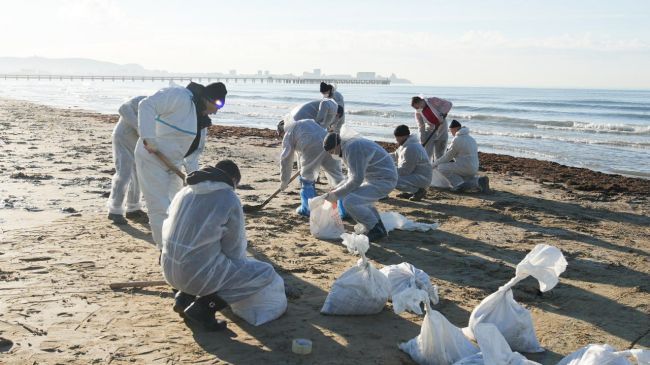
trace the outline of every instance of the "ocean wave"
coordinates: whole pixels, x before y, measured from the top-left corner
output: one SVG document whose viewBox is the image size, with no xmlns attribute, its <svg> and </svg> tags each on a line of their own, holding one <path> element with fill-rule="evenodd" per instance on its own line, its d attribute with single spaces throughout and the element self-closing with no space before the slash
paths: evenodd
<svg viewBox="0 0 650 365">
<path fill-rule="evenodd" d="M 494 136 L 527 139 L 536 139 L 554 141 L 570 143 L 592 145 L 623 147 L 641 149 L 646 149 L 650 148 L 650 142 L 633 142 L 625 140 L 597 140 L 589 139 L 571 138 L 554 135 L 544 135 L 532 133 L 527 133 L 491 131 L 472 129 L 471 133 L 475 135 Z"/>
<path fill-rule="evenodd" d="M 358 116 L 365 116 L 387 118 L 414 118 L 414 112 L 406 112 L 394 110 L 376 110 L 372 109 L 370 110 L 350 110 L 346 111 L 346 114 Z"/>
<path fill-rule="evenodd" d="M 510 105 L 549 108 L 583 108 L 596 109 L 617 110 L 643 112 L 650 112 L 650 104 L 646 103 L 635 103 L 615 101 L 603 101 L 599 102 L 583 101 L 576 101 L 572 102 L 566 101 L 513 101 L 505 103 Z"/>
<path fill-rule="evenodd" d="M 551 124 L 539 123 L 534 126 L 538 129 L 557 130 L 574 131 L 578 131 L 592 133 L 630 134 L 637 135 L 650 135 L 650 126 L 631 125 L 619 124 L 603 124 L 580 122 L 563 122 L 565 123 Z"/>
</svg>

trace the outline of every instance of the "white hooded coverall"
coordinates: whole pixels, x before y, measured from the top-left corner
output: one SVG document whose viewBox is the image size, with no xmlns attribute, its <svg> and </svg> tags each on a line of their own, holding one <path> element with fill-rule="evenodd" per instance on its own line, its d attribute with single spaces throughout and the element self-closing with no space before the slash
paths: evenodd
<svg viewBox="0 0 650 365">
<path fill-rule="evenodd" d="M 341 199 L 346 212 L 359 223 L 363 224 L 367 231 L 371 229 L 378 223 L 380 216 L 373 204 L 378 200 L 388 195 L 396 186 L 398 177 L 394 162 L 389 153 L 376 143 L 361 137 L 355 137 L 351 139 L 342 139 L 341 145 L 342 157 L 348 169 L 348 177 L 331 192 L 337 199 Z"/>
<path fill-rule="evenodd" d="M 113 158 L 115 166 L 115 174 L 113 175 L 110 195 L 107 204 L 108 212 L 112 214 L 118 214 L 122 215 L 126 212 L 136 211 L 141 209 L 140 198 L 140 189 L 138 183 L 134 157 L 134 152 L 136 144 L 138 140 L 138 122 L 137 118 L 138 104 L 146 96 L 139 96 L 129 100 L 120 106 L 118 113 L 120 117 L 112 133 L 112 142 Z M 125 195 L 126 197 L 126 210 L 125 207 Z"/>
<path fill-rule="evenodd" d="M 164 221 L 161 263 L 165 280 L 173 287 L 181 291 L 192 295 L 203 296 L 216 293 L 229 304 L 247 299 L 265 288 L 275 281 L 283 281 L 270 264 L 246 257 L 247 244 L 243 210 L 239 199 L 231 186 L 223 182 L 206 181 L 184 187 L 175 197 L 169 208 L 169 217 Z M 286 308 L 286 300 L 283 308 L 279 308 L 280 315 Z M 280 295 L 284 296 L 284 284 Z"/>
<path fill-rule="evenodd" d="M 316 181 L 320 167 L 322 166 L 329 182 L 331 186 L 337 186 L 344 178 L 341 168 L 341 163 L 333 158 L 330 154 L 323 150 L 323 140 L 328 133 L 312 119 L 304 119 L 306 120 L 292 121 L 285 125 L 285 132 L 282 143 L 281 164 L 281 182 L 287 184 L 290 180 L 295 152 L 299 153 L 299 164 L 302 178 L 312 182 Z"/>
<path fill-rule="evenodd" d="M 325 98 L 320 101 L 318 113 L 314 119 L 321 127 L 327 130 L 331 129 L 335 126 L 336 122 L 336 117 L 338 106 L 334 99 L 329 98 Z"/>
<path fill-rule="evenodd" d="M 398 179 L 396 189 L 402 191 L 409 193 L 415 193 L 418 189 L 430 187 L 432 176 L 432 166 L 428 156 L 424 148 L 419 141 L 419 138 L 415 135 L 411 135 L 393 154 L 397 164 Z"/>
<path fill-rule="evenodd" d="M 304 119 L 315 119 L 318 114 L 321 101 L 319 99 L 314 101 L 308 102 L 297 106 L 293 108 L 289 114 L 289 118 L 285 118 L 285 123 L 289 123 L 291 120 L 296 121 Z"/>
<path fill-rule="evenodd" d="M 342 113 L 340 117 L 336 117 L 335 120 L 334 124 L 332 126 L 333 132 L 338 133 L 340 133 L 340 130 L 345 122 L 345 112 Z M 338 110 L 338 106 L 342 107 L 344 111 L 345 104 L 344 106 L 344 99 L 341 93 L 335 90 L 333 94 L 333 98 L 337 104 L 337 112 Z"/>
<path fill-rule="evenodd" d="M 140 137 L 136 146 L 135 155 L 138 177 L 148 210 L 149 220 L 154 242 L 160 248 L 162 244 L 162 225 L 167 215 L 167 209 L 172 199 L 182 186 L 183 181 L 163 164 L 156 155 L 147 151 L 144 147 L 143 140 L 149 141 L 174 165 L 179 169 L 182 165 L 186 154 L 197 133 L 197 118 L 195 106 L 192 100 L 192 92 L 185 88 L 173 87 L 163 89 L 141 101 L 139 105 L 138 122 Z"/>
<path fill-rule="evenodd" d="M 446 118 L 447 114 L 452 107 L 452 103 L 443 99 L 433 97 L 424 99 L 426 104 L 440 122 L 438 129 L 434 132 L 435 126 L 427 120 L 421 112 L 415 111 L 415 117 L 418 127 L 420 135 L 420 142 L 423 143 L 429 139 L 424 147 L 431 161 L 440 158 L 444 154 L 448 139 L 448 124 Z M 434 133 L 432 137 L 430 133 Z"/>
<path fill-rule="evenodd" d="M 433 178 L 432 185 L 437 187 L 450 188 L 455 189 L 465 182 L 476 184 L 477 180 L 476 176 L 478 172 L 479 165 L 478 152 L 476 141 L 469 135 L 469 129 L 466 127 L 461 127 L 457 132 L 445 154 L 433 163 Z"/>
</svg>

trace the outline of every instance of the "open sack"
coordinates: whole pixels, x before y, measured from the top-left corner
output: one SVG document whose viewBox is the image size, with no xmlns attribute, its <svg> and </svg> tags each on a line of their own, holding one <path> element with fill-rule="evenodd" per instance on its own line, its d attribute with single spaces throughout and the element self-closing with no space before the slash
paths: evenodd
<svg viewBox="0 0 650 365">
<path fill-rule="evenodd" d="M 357 264 L 342 274 L 334 283 L 321 310 L 322 314 L 337 315 L 366 315 L 380 313 L 387 302 L 390 289 L 388 279 L 368 261 L 365 255 L 369 247 L 369 242 L 367 236 L 363 235 L 343 233 L 341 237 L 349 252 L 361 255 Z"/>
<path fill-rule="evenodd" d="M 460 360 L 452 365 L 542 365 L 527 359 L 518 352 L 513 352 L 500 332 L 493 324 L 485 323 L 476 326 L 474 333 L 481 352 Z"/>
<path fill-rule="evenodd" d="M 544 352 L 536 337 L 530 312 L 514 300 L 511 288 L 516 284 L 531 275 L 538 280 L 542 293 L 550 290 L 558 283 L 559 275 L 566 269 L 567 263 L 559 249 L 545 244 L 539 244 L 517 265 L 515 277 L 495 292 L 484 299 L 471 313 L 468 327 L 462 330 L 469 338 L 474 339 L 476 326 L 482 323 L 490 323 L 496 326 L 514 351 L 527 352 Z"/>
<path fill-rule="evenodd" d="M 606 344 L 602 345 L 595 344 L 591 344 L 578 350 L 561 360 L 557 365 L 632 365 L 633 363 L 628 360 L 629 356 L 635 360 L 637 365 L 650 365 L 650 350 L 635 349 L 622 351 L 617 351 L 612 347 Z"/>
<path fill-rule="evenodd" d="M 340 217 L 336 206 L 326 200 L 321 196 L 309 200 L 310 218 L 310 231 L 313 236 L 320 239 L 338 240 L 345 231 L 343 223 Z"/>
<path fill-rule="evenodd" d="M 380 270 L 388 279 L 390 286 L 390 295 L 394 311 L 397 314 L 407 310 L 420 315 L 423 314 L 420 306 L 421 300 L 419 296 L 418 290 L 422 290 L 426 292 L 431 303 L 435 305 L 439 302 L 438 287 L 431 284 L 429 276 L 423 271 L 415 267 L 409 263 L 404 262 L 397 265 L 392 265 L 386 266 Z"/>
</svg>

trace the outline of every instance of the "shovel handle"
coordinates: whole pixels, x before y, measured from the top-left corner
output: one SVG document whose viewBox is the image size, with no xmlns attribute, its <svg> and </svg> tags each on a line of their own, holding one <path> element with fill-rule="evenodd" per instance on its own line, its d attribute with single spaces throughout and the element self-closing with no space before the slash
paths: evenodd
<svg viewBox="0 0 650 365">
<path fill-rule="evenodd" d="M 263 208 L 266 205 L 276 196 L 282 191 L 279 188 L 270 196 L 260 205 L 258 209 L 259 209 Z M 298 177 L 300 173 L 300 171 L 298 171 L 290 178 L 289 183 L 290 183 Z"/>
<path fill-rule="evenodd" d="M 185 174 L 182 172 L 174 165 L 168 160 L 166 156 L 165 156 L 159 151 L 155 151 L 154 153 L 161 161 L 167 168 L 173 172 L 185 182 Z"/>
<path fill-rule="evenodd" d="M 110 283 L 109 285 L 110 289 L 116 290 L 114 289 L 133 288 L 138 288 L 156 286 L 166 286 L 169 284 L 163 280 L 158 280 L 156 281 L 140 281 L 122 282 Z"/>
</svg>

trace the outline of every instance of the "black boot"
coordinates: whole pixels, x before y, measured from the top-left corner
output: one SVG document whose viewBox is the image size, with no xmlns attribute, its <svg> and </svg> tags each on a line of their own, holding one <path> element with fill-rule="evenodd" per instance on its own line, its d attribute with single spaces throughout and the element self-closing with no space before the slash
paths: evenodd
<svg viewBox="0 0 650 365">
<path fill-rule="evenodd" d="M 423 188 L 419 188 L 413 195 L 410 199 L 412 201 L 421 201 L 426 195 L 426 190 Z"/>
<path fill-rule="evenodd" d="M 192 295 L 179 291 L 177 291 L 175 295 L 175 300 L 173 310 L 177 313 L 183 318 L 185 318 L 184 310 L 187 308 L 195 301 L 196 297 Z"/>
<path fill-rule="evenodd" d="M 128 222 L 124 217 L 124 216 L 120 214 L 110 213 L 108 215 L 108 219 L 112 221 L 113 221 L 114 224 L 119 225 L 123 225 L 128 224 Z"/>
<path fill-rule="evenodd" d="M 373 228 L 368 232 L 367 236 L 369 240 L 369 241 L 373 242 L 384 238 L 388 236 L 387 231 L 383 224 L 383 223 L 380 219 Z"/>
<path fill-rule="evenodd" d="M 188 306 L 184 311 L 185 317 L 194 323 L 202 325 L 207 331 L 218 331 L 226 328 L 226 322 L 216 319 L 215 316 L 216 312 L 222 310 L 228 306 L 227 302 L 226 302 L 215 293 L 200 297 Z"/>
</svg>

